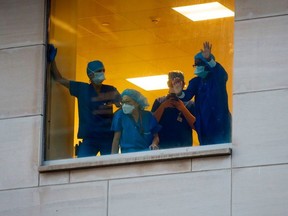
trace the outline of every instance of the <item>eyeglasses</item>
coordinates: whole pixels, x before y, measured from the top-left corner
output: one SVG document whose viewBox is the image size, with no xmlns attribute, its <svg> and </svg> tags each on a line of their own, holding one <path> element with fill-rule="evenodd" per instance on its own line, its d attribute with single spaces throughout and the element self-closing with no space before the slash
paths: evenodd
<svg viewBox="0 0 288 216">
<path fill-rule="evenodd" d="M 196 59 L 195 61 L 195 65 L 194 63 L 193 67 L 200 66 L 206 66 L 206 65 L 202 60 L 198 59 Z"/>
<path fill-rule="evenodd" d="M 100 69 L 93 72 L 95 73 L 101 72 L 105 72 L 105 71 L 104 67 L 103 69 Z"/>
</svg>

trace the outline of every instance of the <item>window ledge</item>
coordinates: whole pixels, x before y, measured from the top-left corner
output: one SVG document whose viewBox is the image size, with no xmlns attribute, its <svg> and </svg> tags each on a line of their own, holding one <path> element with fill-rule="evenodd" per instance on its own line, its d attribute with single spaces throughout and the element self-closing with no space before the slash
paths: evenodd
<svg viewBox="0 0 288 216">
<path fill-rule="evenodd" d="M 143 152 L 131 153 L 115 155 L 108 155 L 97 157 L 90 157 L 80 158 L 66 159 L 46 161 L 38 168 L 39 172 L 44 172 L 66 170 L 85 168 L 97 167 L 102 166 L 111 166 L 116 165 L 136 163 L 143 162 L 154 162 L 166 160 L 181 159 L 189 158 L 206 157 L 216 156 L 231 155 L 232 151 L 232 144 L 216 144 L 218 145 L 198 146 L 194 147 L 176 148 L 172 149 Z"/>
</svg>

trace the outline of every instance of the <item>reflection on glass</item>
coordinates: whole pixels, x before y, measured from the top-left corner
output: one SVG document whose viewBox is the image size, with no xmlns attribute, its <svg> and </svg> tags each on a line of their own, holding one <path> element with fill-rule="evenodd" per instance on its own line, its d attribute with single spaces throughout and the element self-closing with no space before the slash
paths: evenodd
<svg viewBox="0 0 288 216">
<path fill-rule="evenodd" d="M 233 17 L 194 22 L 172 9 L 173 7 L 186 6 L 186 1 L 159 1 L 149 0 L 141 2 L 116 0 L 112 3 L 101 0 L 89 1 L 71 0 L 51 0 L 49 35 L 49 43 L 53 43 L 58 48 L 57 59 L 57 65 L 63 76 L 70 80 L 74 80 L 89 83 L 89 79 L 85 73 L 88 62 L 98 59 L 105 63 L 105 71 L 106 80 L 102 83 L 114 86 L 121 92 L 128 88 L 137 90 L 147 98 L 150 105 L 147 109 L 151 110 L 155 100 L 161 96 L 167 95 L 169 88 L 158 90 L 145 90 L 128 81 L 127 78 L 132 78 L 161 75 L 167 75 L 170 70 L 181 70 L 187 82 L 183 89 L 188 87 L 188 81 L 195 77 L 193 68 L 194 56 L 203 46 L 204 40 L 213 43 L 213 54 L 225 69 L 229 78 L 227 82 L 228 106 L 232 111 L 232 82 L 234 21 Z M 77 138 L 79 121 L 78 116 L 78 103 L 73 100 L 68 91 L 55 82 L 51 82 L 48 86 L 47 127 L 47 138 L 45 148 L 45 160 L 75 157 L 74 145 L 83 140 Z M 234 7 L 234 0 L 217 1 L 233 11 Z M 194 129 L 192 133 L 193 146 L 199 145 L 197 134 Z M 117 111 L 117 107 L 113 105 L 113 112 Z"/>
</svg>

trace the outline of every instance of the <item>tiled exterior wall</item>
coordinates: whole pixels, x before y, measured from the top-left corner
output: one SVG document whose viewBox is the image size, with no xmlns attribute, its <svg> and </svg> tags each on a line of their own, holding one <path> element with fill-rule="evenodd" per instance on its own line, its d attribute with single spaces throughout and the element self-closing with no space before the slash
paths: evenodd
<svg viewBox="0 0 288 216">
<path fill-rule="evenodd" d="M 288 32 L 288 0 L 282 0 L 272 1 L 268 0 L 236 0 L 235 42 L 234 66 L 233 127 L 232 188 L 232 216 L 250 216 L 287 215 L 288 193 L 287 187 L 288 173 L 288 135 L 287 131 L 288 125 L 288 84 L 287 61 L 285 56 L 288 52 L 288 44 L 286 40 Z"/>
<path fill-rule="evenodd" d="M 13 204 L 13 199 L 8 199 L 5 194 L 17 194 L 17 190 L 14 193 L 13 189 L 20 189 L 26 188 L 27 191 L 39 185 L 38 163 L 39 159 L 39 153 L 42 136 L 43 104 L 44 92 L 44 74 L 45 63 L 44 58 L 45 28 L 45 4 L 44 0 L 27 0 L 23 1 L 17 0 L 0 0 L 0 104 L 0 170 L 1 174 L 0 181 L 0 215 L 7 215 L 3 209 L 8 208 L 9 210 L 9 205 L 5 205 L 6 201 L 11 203 L 10 208 Z M 11 215 L 16 215 L 11 211 Z M 21 207 L 24 204 L 20 203 Z"/>
<path fill-rule="evenodd" d="M 266 216 L 287 214 L 288 194 L 287 186 L 288 174 L 288 112 L 288 74 L 286 70 L 288 47 L 286 40 L 288 33 L 288 0 L 236 0 L 234 79 L 233 114 L 233 151 L 232 156 L 209 158 L 188 159 L 75 170 L 71 171 L 51 172 L 39 174 L 38 169 L 42 136 L 45 65 L 44 57 L 45 51 L 45 0 L 0 0 L 0 138 L 0 216 L 48 216 L 52 215 L 119 216 L 160 215 L 167 216 L 184 215 L 211 216 Z"/>
</svg>

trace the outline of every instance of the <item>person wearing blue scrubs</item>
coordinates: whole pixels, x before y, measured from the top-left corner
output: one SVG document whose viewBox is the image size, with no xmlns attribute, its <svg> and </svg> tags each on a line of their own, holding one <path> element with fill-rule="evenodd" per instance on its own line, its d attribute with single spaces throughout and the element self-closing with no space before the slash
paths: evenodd
<svg viewBox="0 0 288 216">
<path fill-rule="evenodd" d="M 133 89 L 126 89 L 121 93 L 122 99 L 122 108 L 115 112 L 111 128 L 114 132 L 114 137 L 112 147 L 112 154 L 117 154 L 119 151 L 119 146 L 121 149 L 121 153 L 127 153 L 159 149 L 158 145 L 159 141 L 158 132 L 161 128 L 156 119 L 150 111 L 143 110 L 148 106 L 147 99 L 139 92 Z"/>
<path fill-rule="evenodd" d="M 54 59 L 56 54 L 56 48 L 50 45 L 49 49 L 52 51 L 49 54 L 53 56 L 51 60 L 51 71 L 54 79 L 65 87 L 69 89 L 71 95 L 78 99 L 78 113 L 79 117 L 78 138 L 82 140 L 77 150 L 77 157 L 95 156 L 100 152 L 101 155 L 106 155 L 111 153 L 112 142 L 114 133 L 110 130 L 113 117 L 113 104 L 120 108 L 121 97 L 120 94 L 114 86 L 102 84 L 105 79 L 105 67 L 101 61 L 97 60 L 89 62 L 87 66 L 87 73 L 90 83 L 87 83 L 68 80 L 61 75 L 57 67 Z"/>
<path fill-rule="evenodd" d="M 185 85 L 184 78 L 184 74 L 180 71 L 171 71 L 168 75 L 168 82 L 167 82 L 169 89 L 168 95 L 157 98 L 154 102 L 151 110 L 158 121 L 162 128 L 159 133 L 160 144 L 159 142 L 160 149 L 163 149 L 179 147 L 191 147 L 193 143 L 192 130 L 194 127 L 195 118 L 193 114 L 194 114 L 194 105 L 193 101 L 182 102 L 178 97 L 174 90 L 178 86 L 181 92 Z"/>
<path fill-rule="evenodd" d="M 182 95 L 181 100 L 188 101 L 195 97 L 195 118 L 196 116 L 195 128 L 197 132 L 200 145 L 205 145 L 227 143 L 231 143 L 231 116 L 228 105 L 228 97 L 226 87 L 226 83 L 228 79 L 228 75 L 222 65 L 215 61 L 215 57 L 211 54 L 212 44 L 206 41 L 203 45 L 203 50 L 195 55 L 194 59 L 196 64 L 194 64 L 196 77 L 191 79 L 186 90 L 184 90 Z"/>
</svg>

